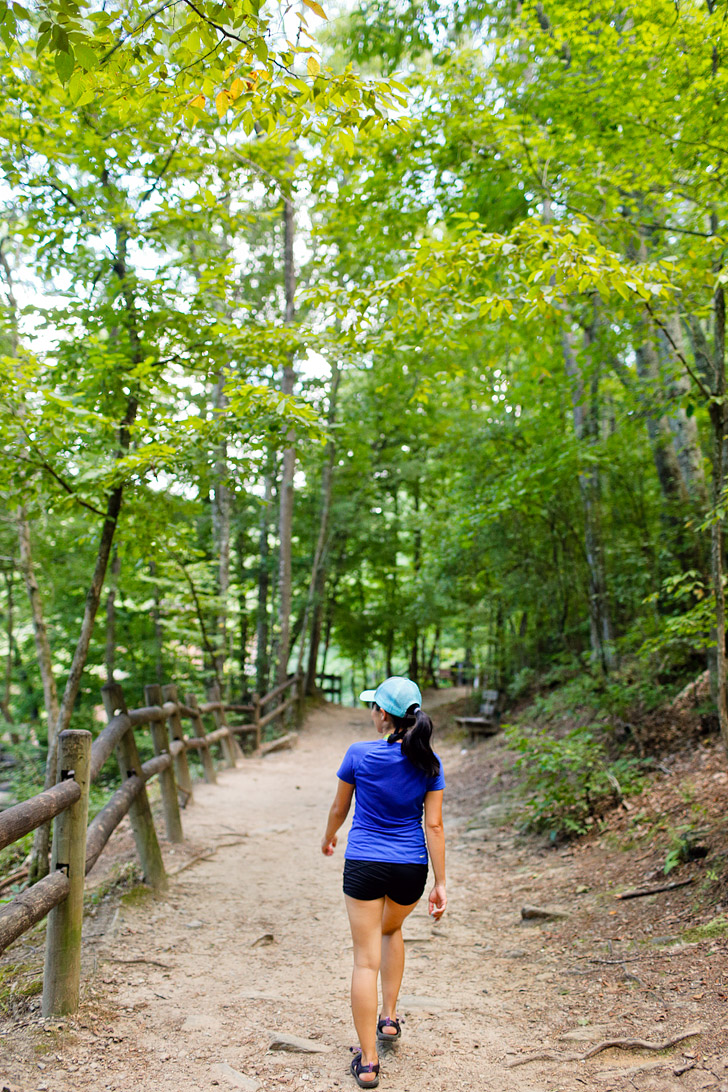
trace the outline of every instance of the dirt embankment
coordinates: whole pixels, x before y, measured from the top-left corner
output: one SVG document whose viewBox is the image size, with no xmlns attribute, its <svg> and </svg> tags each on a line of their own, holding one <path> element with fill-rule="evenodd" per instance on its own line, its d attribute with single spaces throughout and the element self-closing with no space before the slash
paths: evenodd
<svg viewBox="0 0 728 1092">
<path fill-rule="evenodd" d="M 218 786 L 199 785 L 184 818 L 186 846 L 163 848 L 172 878 L 168 895 L 101 899 L 86 927 L 83 1003 L 77 1018 L 45 1021 L 23 1005 L 0 1024 L 0 1086 L 16 1092 L 184 1092 L 191 1088 L 331 1091 L 355 1086 L 348 1072 L 348 1047 L 355 1042 L 348 1009 L 350 942 L 340 889 L 344 839 L 332 860 L 321 856 L 319 843 L 340 757 L 350 741 L 370 735 L 367 711 L 326 707 L 312 716 L 295 750 L 248 761 L 235 771 L 220 772 Z M 728 1092 L 727 945 L 719 921 L 695 935 L 695 884 L 648 898 L 618 901 L 615 890 L 654 881 L 662 850 L 639 841 L 640 814 L 651 806 L 646 799 L 618 818 L 615 831 L 559 851 L 516 839 L 505 824 L 497 789 L 502 744 L 497 740 L 471 746 L 437 744 L 446 767 L 450 907 L 440 926 L 432 926 L 423 904 L 406 924 L 407 964 L 400 1008 L 406 1020 L 402 1044 L 383 1059 L 381 1088 L 397 1092 L 491 1089 L 495 1092 L 575 1092 L 582 1089 Z M 578 1061 L 602 1041 L 617 1039 L 664 1043 L 700 1026 L 701 1032 L 664 1052 L 613 1047 Z M 716 750 L 705 745 L 691 756 L 721 800 L 727 779 Z M 4 956 L 4 966 L 27 956 L 30 978 L 37 966 L 43 936 L 38 932 Z M 272 1037 L 287 1035 L 317 1041 L 320 1051 L 306 1054 L 270 1049 Z M 661 787 L 663 809 L 679 798 L 686 778 L 674 770 Z M 554 908 L 567 916 L 522 922 L 523 904 Z M 114 838 L 117 861 L 132 851 L 130 833 L 122 828 Z M 526 1054 L 550 1052 L 558 1056 L 515 1066 Z M 616 846 L 631 838 L 635 848 L 626 853 Z"/>
</svg>

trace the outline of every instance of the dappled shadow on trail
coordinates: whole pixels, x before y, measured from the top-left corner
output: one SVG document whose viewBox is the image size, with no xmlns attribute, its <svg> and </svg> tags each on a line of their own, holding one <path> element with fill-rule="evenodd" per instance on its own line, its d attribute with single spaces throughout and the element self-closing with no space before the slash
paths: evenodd
<svg viewBox="0 0 728 1092">
<path fill-rule="evenodd" d="M 341 893 L 344 836 L 333 859 L 323 858 L 319 846 L 341 756 L 351 741 L 372 735 L 366 710 L 326 706 L 312 714 L 294 750 L 244 761 L 236 770 L 218 772 L 218 786 L 199 784 L 184 817 L 185 849 L 164 848 L 172 878 L 167 896 L 137 895 L 87 920 L 84 1001 L 78 1018 L 1 1028 L 3 1072 L 12 1090 L 181 1092 L 190 1088 L 306 1089 L 315 1092 L 355 1086 L 348 1072 L 348 1046 L 355 1042 L 348 1006 L 351 947 Z M 702 1016 L 700 1004 L 681 997 L 682 1008 L 667 1003 L 657 984 L 615 984 L 610 968 L 588 964 L 588 958 L 604 954 L 603 939 L 612 936 L 610 912 L 595 892 L 573 906 L 574 884 L 585 858 L 519 846 L 477 789 L 478 761 L 502 746 L 497 740 L 462 753 L 460 743 L 437 744 L 449 781 L 449 909 L 440 926 L 431 925 L 424 902 L 406 923 L 407 963 L 400 1008 L 406 1019 L 402 1044 L 383 1059 L 381 1089 L 401 1092 L 485 1089 L 536 1092 L 606 1089 L 720 1089 L 704 1068 L 673 1074 L 682 1057 L 605 1052 L 589 1062 L 541 1062 L 509 1070 L 508 1061 L 541 1045 L 571 1053 L 614 1032 L 662 1041 Z M 521 903 L 564 900 L 572 917 L 528 928 L 520 922 Z M 314 1041 L 309 1054 L 270 1049 L 271 1039 L 287 1035 Z M 123 852 L 125 831 L 119 830 L 117 852 Z"/>
</svg>

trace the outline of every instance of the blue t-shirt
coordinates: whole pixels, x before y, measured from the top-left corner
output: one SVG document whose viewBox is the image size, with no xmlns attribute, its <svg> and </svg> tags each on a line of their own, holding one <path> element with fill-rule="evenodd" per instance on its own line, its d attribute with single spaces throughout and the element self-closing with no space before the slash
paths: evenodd
<svg viewBox="0 0 728 1092">
<path fill-rule="evenodd" d="M 355 808 L 352 826 L 349 832 L 345 858 L 355 860 L 426 864 L 428 859 L 422 821 L 424 799 L 426 792 L 444 789 L 445 781 L 441 764 L 439 773 L 431 777 L 416 767 L 402 753 L 400 743 L 389 744 L 385 739 L 354 743 L 347 751 L 337 774 L 340 780 L 355 786 Z"/>
</svg>

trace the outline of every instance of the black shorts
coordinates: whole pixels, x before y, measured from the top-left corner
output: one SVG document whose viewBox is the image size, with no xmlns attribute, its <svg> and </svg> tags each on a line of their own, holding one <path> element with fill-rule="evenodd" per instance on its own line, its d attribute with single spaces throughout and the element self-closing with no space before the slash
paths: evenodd
<svg viewBox="0 0 728 1092">
<path fill-rule="evenodd" d="M 427 864 L 353 860 L 346 859 L 343 876 L 343 889 L 345 894 L 353 898 L 366 901 L 371 901 L 387 896 L 395 903 L 406 906 L 417 902 L 423 894 L 427 878 L 428 868 Z"/>
</svg>

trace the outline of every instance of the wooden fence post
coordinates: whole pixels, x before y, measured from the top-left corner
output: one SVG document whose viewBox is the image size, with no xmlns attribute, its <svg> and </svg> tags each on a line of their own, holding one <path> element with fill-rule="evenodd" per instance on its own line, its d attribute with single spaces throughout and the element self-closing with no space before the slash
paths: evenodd
<svg viewBox="0 0 728 1092">
<path fill-rule="evenodd" d="M 71 884 L 67 898 L 50 912 L 47 924 L 42 1006 L 43 1016 L 68 1014 L 76 1011 L 79 1003 L 84 882 L 92 736 L 90 732 L 82 730 L 64 730 L 59 737 L 57 782 L 72 778 L 81 786 L 81 795 L 77 802 L 56 817 L 53 838 L 51 871 L 65 871 Z"/>
<path fill-rule="evenodd" d="M 167 877 L 145 786 L 130 805 L 129 816 L 145 881 L 158 892 L 167 888 Z M 135 775 L 143 779 L 142 771 L 133 730 L 130 725 L 117 746 L 116 753 L 122 780 Z M 107 683 L 102 688 L 102 698 L 108 719 L 118 714 L 126 714 L 127 710 L 121 686 L 115 683 Z"/>
<path fill-rule="evenodd" d="M 226 760 L 226 765 L 230 768 L 235 768 L 237 755 L 239 748 L 236 741 L 230 732 L 228 735 L 222 737 L 221 742 L 222 749 Z M 221 703 L 220 709 L 213 709 L 213 714 L 217 728 L 228 728 L 224 708 Z M 215 683 L 209 687 L 208 693 L 208 697 L 211 702 L 222 702 L 219 685 Z"/>
<path fill-rule="evenodd" d="M 168 840 L 173 843 L 180 843 L 184 841 L 184 837 L 177 795 L 174 773 L 171 765 L 159 773 L 159 781 L 162 799 L 166 831 Z M 161 721 L 151 721 L 150 726 L 155 755 L 169 754 L 169 740 L 167 726 Z M 147 705 L 162 706 L 162 695 L 161 686 L 157 684 L 145 685 L 145 701 Z"/>
<path fill-rule="evenodd" d="M 202 719 L 201 713 L 199 711 L 197 697 L 193 694 L 187 694 L 185 697 L 185 703 L 193 712 L 192 722 L 195 728 L 196 737 L 205 740 L 204 746 L 200 748 L 200 756 L 202 760 L 204 776 L 206 782 L 212 784 L 216 783 L 216 776 L 214 764 L 209 745 L 206 741 L 206 733 Z"/>
<path fill-rule="evenodd" d="M 192 782 L 185 748 L 184 733 L 179 712 L 176 710 L 168 715 L 168 723 L 169 733 L 172 739 L 183 744 L 183 748 L 173 758 L 178 792 L 184 796 L 181 805 L 184 809 L 193 796 Z M 178 693 L 176 684 L 167 684 L 162 687 L 162 696 L 165 702 L 171 702 L 178 703 Z"/>
</svg>

